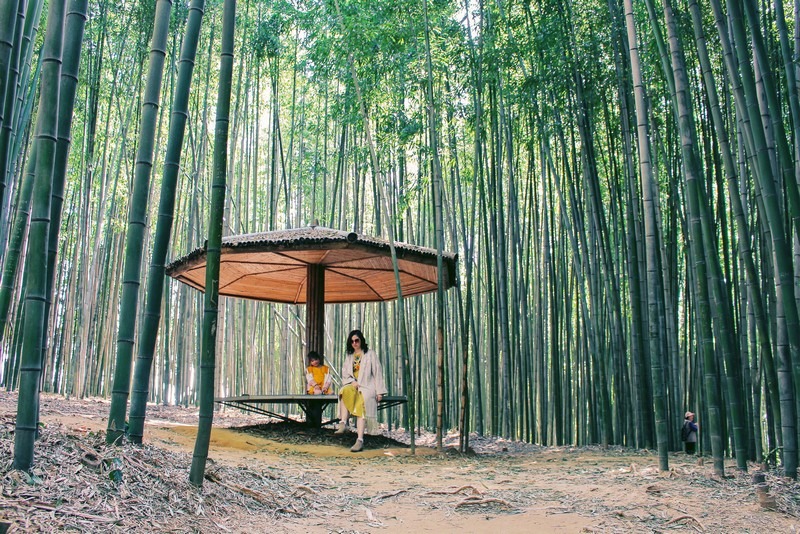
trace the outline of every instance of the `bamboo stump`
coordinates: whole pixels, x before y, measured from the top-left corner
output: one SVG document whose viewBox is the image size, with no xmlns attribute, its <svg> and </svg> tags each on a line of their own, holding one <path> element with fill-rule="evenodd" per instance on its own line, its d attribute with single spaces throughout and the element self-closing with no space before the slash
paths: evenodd
<svg viewBox="0 0 800 534">
<path fill-rule="evenodd" d="M 776 510 L 777 504 L 774 496 L 769 493 L 769 486 L 766 482 L 765 472 L 754 472 L 752 478 L 752 480 L 755 486 L 756 492 L 760 506 L 766 510 Z"/>
</svg>

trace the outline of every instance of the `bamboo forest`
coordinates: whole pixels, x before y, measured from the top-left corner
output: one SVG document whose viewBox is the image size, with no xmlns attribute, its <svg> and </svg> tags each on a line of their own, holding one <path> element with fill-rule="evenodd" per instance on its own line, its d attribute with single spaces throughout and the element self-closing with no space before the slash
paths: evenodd
<svg viewBox="0 0 800 534">
<path fill-rule="evenodd" d="M 458 431 L 460 451 L 469 449 L 471 436 L 492 436 L 544 446 L 600 446 L 650 450 L 663 473 L 683 447 L 681 424 L 691 411 L 702 424 L 697 446 L 719 476 L 760 463 L 797 478 L 800 390 L 800 3 L 732 0 L 270 0 L 0 0 L 0 388 L 17 396 L 13 468 L 27 471 L 38 462 L 41 395 L 107 400 L 107 443 L 148 441 L 143 426 L 153 405 L 200 409 L 190 480 L 201 486 L 218 398 L 305 393 L 307 352 L 323 353 L 337 390 L 351 330 L 358 329 L 380 359 L 387 392 L 405 401 L 378 414 L 381 425 L 420 434 Z M 253 234 L 324 228 L 391 247 L 391 297 L 313 304 L 223 295 L 226 244 Z M 424 295 L 402 295 L 400 259 L 416 248 L 427 250 L 439 278 Z M 176 265 L 200 249 L 207 261 L 202 289 L 172 275 Z M 303 418 L 300 406 L 286 406 L 283 412 Z"/>
</svg>

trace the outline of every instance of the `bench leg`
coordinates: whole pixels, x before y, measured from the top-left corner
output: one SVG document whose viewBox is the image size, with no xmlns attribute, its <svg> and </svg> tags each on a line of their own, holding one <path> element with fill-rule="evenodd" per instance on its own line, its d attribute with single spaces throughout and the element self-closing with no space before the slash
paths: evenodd
<svg viewBox="0 0 800 534">
<path fill-rule="evenodd" d="M 306 425 L 312 428 L 320 428 L 322 424 L 322 414 L 325 404 L 325 403 L 318 401 L 309 401 L 306 408 Z"/>
</svg>

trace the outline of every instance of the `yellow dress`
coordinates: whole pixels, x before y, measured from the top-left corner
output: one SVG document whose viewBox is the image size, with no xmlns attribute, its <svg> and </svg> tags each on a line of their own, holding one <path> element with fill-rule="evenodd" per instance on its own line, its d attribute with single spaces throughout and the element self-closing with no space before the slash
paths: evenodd
<svg viewBox="0 0 800 534">
<path fill-rule="evenodd" d="M 366 414 L 364 399 L 362 392 L 358 390 L 351 384 L 346 384 L 340 391 L 340 397 L 348 412 L 357 417 L 364 417 Z M 353 355 L 353 376 L 357 381 L 359 375 L 362 353 L 358 352 Z"/>
<path fill-rule="evenodd" d="M 329 376 L 329 368 L 325 365 L 315 366 L 307 366 L 307 394 L 314 394 L 315 386 L 319 386 L 322 390 L 322 394 L 329 394 L 333 393 L 328 380 Z"/>
</svg>

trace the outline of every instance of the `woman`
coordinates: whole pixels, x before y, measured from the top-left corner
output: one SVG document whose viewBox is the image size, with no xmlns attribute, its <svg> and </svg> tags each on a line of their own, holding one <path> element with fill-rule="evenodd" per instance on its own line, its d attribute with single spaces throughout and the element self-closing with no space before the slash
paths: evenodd
<svg viewBox="0 0 800 534">
<path fill-rule="evenodd" d="M 352 453 L 362 451 L 365 428 L 370 433 L 374 433 L 377 429 L 377 404 L 387 392 L 384 382 L 382 368 L 377 356 L 374 351 L 370 350 L 362 332 L 357 329 L 350 332 L 346 344 L 346 356 L 341 373 L 343 386 L 339 394 L 339 412 L 340 422 L 336 434 L 343 434 L 350 414 L 357 417 L 357 440 L 351 449 Z"/>
</svg>

